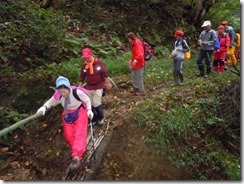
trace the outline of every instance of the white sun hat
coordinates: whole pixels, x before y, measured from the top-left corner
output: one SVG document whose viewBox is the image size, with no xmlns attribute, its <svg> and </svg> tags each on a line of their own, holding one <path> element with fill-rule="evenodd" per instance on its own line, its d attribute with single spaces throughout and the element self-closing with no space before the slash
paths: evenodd
<svg viewBox="0 0 244 184">
<path fill-rule="evenodd" d="M 209 21 L 205 21 L 201 27 L 211 26 L 211 22 Z"/>
</svg>

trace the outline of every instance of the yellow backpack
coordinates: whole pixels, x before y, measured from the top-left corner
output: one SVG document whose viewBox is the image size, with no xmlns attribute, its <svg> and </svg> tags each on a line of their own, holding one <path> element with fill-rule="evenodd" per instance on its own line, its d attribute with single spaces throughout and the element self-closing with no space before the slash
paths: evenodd
<svg viewBox="0 0 244 184">
<path fill-rule="evenodd" d="M 237 45 L 236 47 L 240 47 L 240 34 L 238 33 L 236 33 L 236 40 L 235 41 Z"/>
<path fill-rule="evenodd" d="M 186 52 L 184 52 L 184 61 L 186 61 L 190 59 L 191 55 L 190 49 Z"/>
</svg>

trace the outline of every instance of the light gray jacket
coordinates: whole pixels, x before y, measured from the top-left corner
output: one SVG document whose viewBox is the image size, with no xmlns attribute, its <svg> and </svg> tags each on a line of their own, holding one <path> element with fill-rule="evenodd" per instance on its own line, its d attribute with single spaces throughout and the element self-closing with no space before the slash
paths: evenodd
<svg viewBox="0 0 244 184">
<path fill-rule="evenodd" d="M 208 31 L 202 31 L 199 37 L 198 42 L 201 47 L 201 50 L 214 50 L 214 47 L 213 47 L 215 43 L 217 40 L 217 35 L 215 30 L 211 29 Z M 203 42 L 206 42 L 207 44 L 203 46 L 201 46 L 202 41 Z"/>
<path fill-rule="evenodd" d="M 184 52 L 188 51 L 189 49 L 189 47 L 186 41 L 187 40 L 185 40 L 181 38 L 180 40 L 176 40 L 174 44 L 174 49 L 172 53 L 173 53 L 174 57 L 174 59 L 180 60 L 184 60 Z M 180 50 L 177 50 L 178 49 Z"/>
</svg>

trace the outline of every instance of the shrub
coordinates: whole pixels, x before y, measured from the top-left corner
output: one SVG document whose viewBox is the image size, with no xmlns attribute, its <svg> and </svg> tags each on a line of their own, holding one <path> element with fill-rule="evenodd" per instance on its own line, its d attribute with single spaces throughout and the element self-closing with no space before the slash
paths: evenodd
<svg viewBox="0 0 244 184">
<path fill-rule="evenodd" d="M 17 1 L 10 1 L 7 3 L 3 3 L 3 6 L 0 7 L 2 11 L 1 16 L 5 17 L 4 22 L 0 24 L 1 31 L 0 34 L 0 52 L 1 64 L 4 65 L 17 67 L 21 65 L 30 68 L 41 65 L 45 62 L 59 62 L 62 58 L 62 54 L 63 39 L 65 35 L 65 26 L 66 24 L 63 16 L 61 16 L 61 11 L 54 11 L 51 9 L 44 9 L 40 8 L 37 4 L 29 3 L 30 4 Z M 10 15 L 9 11 L 14 13 Z"/>
</svg>

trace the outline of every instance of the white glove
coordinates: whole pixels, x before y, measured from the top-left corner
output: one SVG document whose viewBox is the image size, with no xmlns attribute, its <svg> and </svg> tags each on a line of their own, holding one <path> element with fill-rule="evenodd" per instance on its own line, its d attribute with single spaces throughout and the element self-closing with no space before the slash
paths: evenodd
<svg viewBox="0 0 244 184">
<path fill-rule="evenodd" d="M 47 107 L 43 106 L 41 107 L 37 110 L 36 114 L 40 112 L 42 112 L 43 116 L 44 114 L 45 116 L 46 108 Z"/>
<path fill-rule="evenodd" d="M 88 110 L 87 113 L 89 119 L 92 120 L 94 115 L 92 111 L 93 110 Z"/>
</svg>

